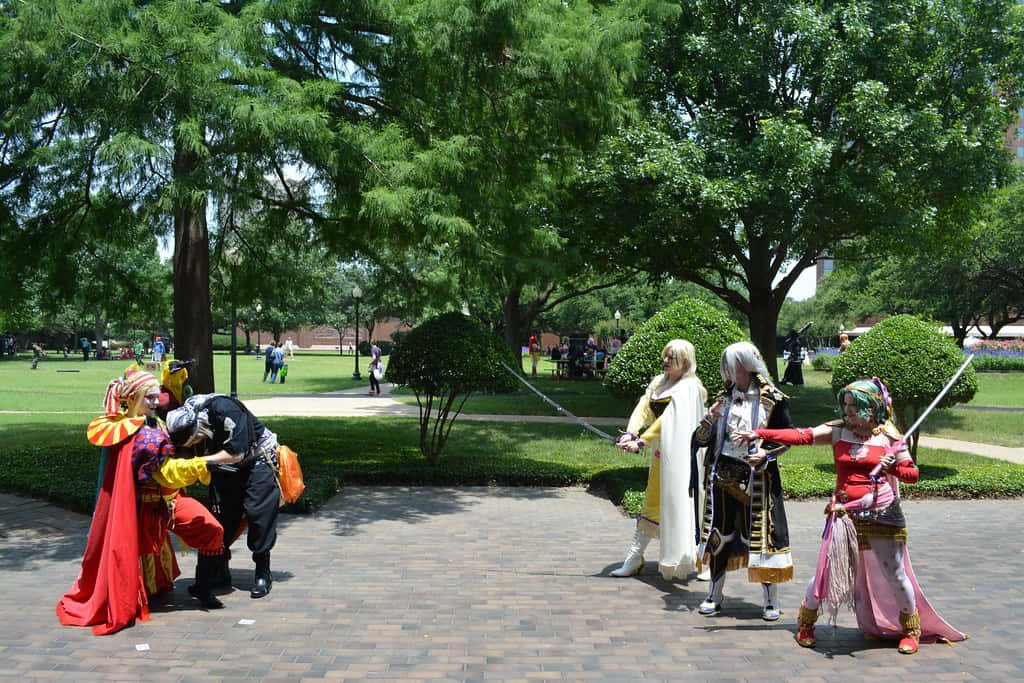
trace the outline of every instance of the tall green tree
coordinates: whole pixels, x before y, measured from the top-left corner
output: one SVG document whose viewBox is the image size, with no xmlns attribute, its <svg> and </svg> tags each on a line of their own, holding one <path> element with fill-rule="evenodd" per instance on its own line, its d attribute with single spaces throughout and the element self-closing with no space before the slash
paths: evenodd
<svg viewBox="0 0 1024 683">
<path fill-rule="evenodd" d="M 1024 181 L 1019 180 L 993 198 L 982 214 L 977 226 L 977 234 L 972 243 L 971 256 L 976 259 L 978 284 L 985 295 L 985 304 L 980 312 L 989 327 L 989 335 L 996 336 L 1002 326 L 1024 320 L 1024 208 Z"/>
<path fill-rule="evenodd" d="M 629 110 L 623 86 L 633 76 L 641 17 L 647 3 L 550 2 L 538 0 L 479 3 L 473 0 L 421 0 L 404 4 L 402 14 L 393 19 L 386 59 L 379 70 L 373 105 L 399 128 L 410 152 L 381 165 L 381 178 L 365 192 L 360 212 L 384 240 L 397 247 L 412 248 L 446 265 L 454 307 L 468 303 L 473 314 L 501 330 L 510 347 L 519 348 L 538 314 L 594 285 L 594 268 L 581 255 L 579 245 L 561 235 L 559 225 L 569 183 L 584 152 L 594 146 L 602 133 L 623 122 Z"/>
<path fill-rule="evenodd" d="M 900 4 L 879 0 L 764 0 L 757 2 L 711 1 L 680 4 L 680 15 L 649 36 L 647 69 L 638 93 L 649 112 L 645 122 L 608 140 L 577 186 L 581 204 L 589 209 L 581 219 L 595 258 L 620 259 L 653 273 L 668 273 L 697 282 L 745 314 L 753 341 L 772 360 L 778 313 L 799 272 L 843 240 L 867 234 L 875 251 L 909 249 L 941 237 L 975 207 L 982 194 L 1007 177 L 1009 162 L 1002 136 L 1017 107 L 1017 85 L 1022 71 L 1019 3 L 1009 0 L 912 0 Z M 785 263 L 795 263 L 789 275 L 777 279 Z"/>
<path fill-rule="evenodd" d="M 97 212 L 97 196 L 106 192 L 158 234 L 174 236 L 174 320 L 176 352 L 200 360 L 192 381 L 200 392 L 213 390 L 208 199 L 230 197 L 239 209 L 279 193 L 267 177 L 283 176 L 282 165 L 300 158 L 298 150 L 324 149 L 331 137 L 323 111 L 330 89 L 325 80 L 300 84 L 269 65 L 276 54 L 276 36 L 268 28 L 277 3 L 102 0 L 42 0 L 31 3 L 4 3 L 4 90 L 2 100 L 0 188 L 5 239 L 0 246 L 9 256 L 16 246 L 74 233 Z M 18 262 L 18 273 L 35 267 L 31 258 Z M 120 232 L 123 225 L 108 225 L 111 237 Z"/>
</svg>

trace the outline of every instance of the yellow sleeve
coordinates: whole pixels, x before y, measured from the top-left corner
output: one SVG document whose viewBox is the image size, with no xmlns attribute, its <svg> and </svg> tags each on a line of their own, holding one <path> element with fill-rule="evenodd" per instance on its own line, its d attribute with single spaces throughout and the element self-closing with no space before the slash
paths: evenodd
<svg viewBox="0 0 1024 683">
<path fill-rule="evenodd" d="M 642 428 L 654 421 L 655 417 L 650 407 L 649 400 L 646 392 L 637 404 L 632 413 L 627 426 L 627 431 L 633 434 L 639 434 Z"/>
<path fill-rule="evenodd" d="M 640 435 L 645 443 L 650 443 L 654 440 L 660 437 L 662 422 L 662 417 L 659 417 Z"/>
<path fill-rule="evenodd" d="M 196 457 L 194 458 L 167 458 L 161 465 L 159 470 L 153 474 L 153 479 L 163 487 L 177 489 L 193 484 L 198 481 L 204 484 L 210 484 L 210 474 L 204 458 Z"/>
</svg>

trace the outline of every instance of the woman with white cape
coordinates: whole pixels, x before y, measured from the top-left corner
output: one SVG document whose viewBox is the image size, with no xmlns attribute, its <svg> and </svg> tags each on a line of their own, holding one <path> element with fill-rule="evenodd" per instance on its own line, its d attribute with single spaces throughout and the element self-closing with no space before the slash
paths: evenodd
<svg viewBox="0 0 1024 683">
<path fill-rule="evenodd" d="M 635 453 L 646 447 L 651 456 L 644 506 L 637 518 L 636 532 L 623 565 L 610 574 L 619 578 L 638 574 L 644 565 L 644 552 L 651 539 L 658 538 L 660 547 L 659 570 L 666 580 L 687 576 L 696 570 L 697 536 L 697 512 L 702 504 L 702 458 L 695 457 L 690 439 L 705 410 L 706 391 L 696 373 L 695 349 L 689 341 L 675 338 L 667 344 L 661 353 L 663 373 L 654 378 L 633 411 L 626 431 L 616 443 L 623 451 Z"/>
</svg>

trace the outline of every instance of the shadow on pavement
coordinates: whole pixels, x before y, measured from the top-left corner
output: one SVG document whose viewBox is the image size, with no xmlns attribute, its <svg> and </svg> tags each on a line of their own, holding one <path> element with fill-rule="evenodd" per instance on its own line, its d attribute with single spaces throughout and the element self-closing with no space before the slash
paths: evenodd
<svg viewBox="0 0 1024 683">
<path fill-rule="evenodd" d="M 357 534 L 360 526 L 381 521 L 398 521 L 413 524 L 430 520 L 442 515 L 451 515 L 465 512 L 477 505 L 481 495 L 485 493 L 490 498 L 501 497 L 518 500 L 536 500 L 557 498 L 559 494 L 556 488 L 500 487 L 453 487 L 352 486 L 344 488 L 328 501 L 314 516 L 332 522 L 335 536 L 349 536 Z M 295 523 L 301 523 L 303 516 L 280 516 L 278 523 L 279 528 L 285 528 Z"/>
</svg>

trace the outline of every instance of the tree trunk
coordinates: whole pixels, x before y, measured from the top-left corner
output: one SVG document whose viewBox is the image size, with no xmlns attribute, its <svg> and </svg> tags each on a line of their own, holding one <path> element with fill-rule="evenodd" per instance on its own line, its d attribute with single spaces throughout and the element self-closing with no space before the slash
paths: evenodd
<svg viewBox="0 0 1024 683">
<path fill-rule="evenodd" d="M 107 326 L 103 318 L 100 308 L 98 306 L 94 308 L 93 330 L 95 335 L 95 355 L 100 356 L 100 352 L 103 347 L 103 342 L 105 338 L 105 331 Z"/>
<path fill-rule="evenodd" d="M 209 242 L 206 218 L 206 200 L 195 205 L 179 204 L 174 208 L 175 234 L 174 265 L 174 335 L 175 357 L 182 359 L 194 359 L 198 362 L 190 371 L 190 383 L 196 393 L 209 393 L 215 391 L 212 345 L 212 319 L 209 286 Z M 174 174 L 178 179 L 196 171 L 200 163 L 197 155 L 175 149 Z"/>
<path fill-rule="evenodd" d="M 751 340 L 760 351 L 773 381 L 777 381 L 779 377 L 776 356 L 777 323 L 780 306 L 776 304 L 770 279 L 766 267 L 763 277 L 751 276 L 749 295 L 750 308 L 748 318 L 750 330 Z"/>
<path fill-rule="evenodd" d="M 503 307 L 504 337 L 506 343 L 512 351 L 514 357 L 520 358 L 522 346 L 529 336 L 529 326 L 533 320 L 523 320 L 520 308 L 520 290 L 516 289 L 505 293 L 503 297 Z"/>
</svg>

